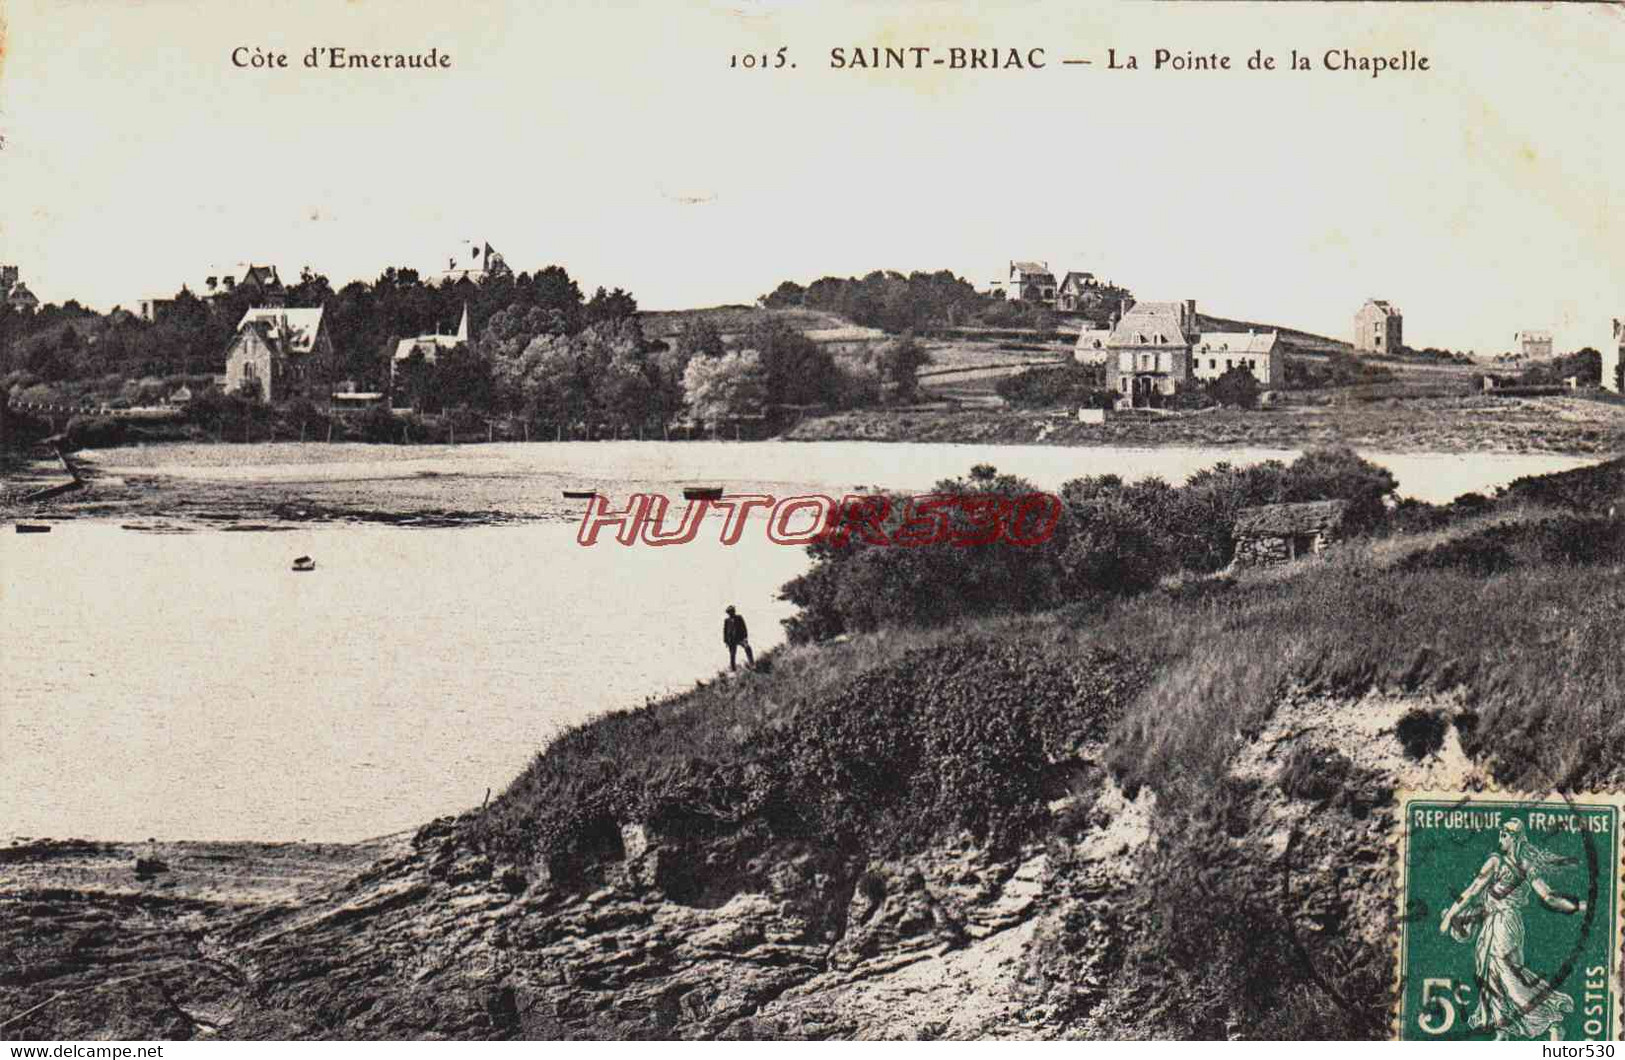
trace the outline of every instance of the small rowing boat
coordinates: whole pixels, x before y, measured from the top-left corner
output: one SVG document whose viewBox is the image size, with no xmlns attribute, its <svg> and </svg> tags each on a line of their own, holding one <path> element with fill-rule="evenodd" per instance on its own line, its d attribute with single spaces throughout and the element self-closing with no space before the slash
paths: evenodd
<svg viewBox="0 0 1625 1060">
<path fill-rule="evenodd" d="M 51 531 L 51 527 L 47 525 L 31 524 L 26 524 L 18 523 L 16 526 L 16 533 L 23 534 L 28 534 L 47 533 Z"/>
<path fill-rule="evenodd" d="M 563 496 L 567 499 L 591 499 L 597 496 L 597 492 L 593 490 L 563 490 Z"/>
<path fill-rule="evenodd" d="M 307 572 L 315 570 L 316 566 L 315 562 L 310 556 L 302 556 L 294 559 L 292 566 L 292 570 L 298 572 Z"/>
<path fill-rule="evenodd" d="M 694 486 L 683 488 L 683 496 L 685 500 L 719 500 L 723 495 L 724 489 L 720 486 Z"/>
</svg>

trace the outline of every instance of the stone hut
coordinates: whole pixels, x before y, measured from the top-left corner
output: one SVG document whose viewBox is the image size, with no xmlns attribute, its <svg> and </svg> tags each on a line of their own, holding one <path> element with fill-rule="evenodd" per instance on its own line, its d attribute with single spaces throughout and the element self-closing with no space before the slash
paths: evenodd
<svg viewBox="0 0 1625 1060">
<path fill-rule="evenodd" d="M 1245 509 L 1239 513 L 1234 530 L 1235 550 L 1232 567 L 1259 566 L 1290 561 L 1320 552 L 1340 539 L 1348 502 L 1343 499 L 1311 502 L 1275 504 Z"/>
</svg>

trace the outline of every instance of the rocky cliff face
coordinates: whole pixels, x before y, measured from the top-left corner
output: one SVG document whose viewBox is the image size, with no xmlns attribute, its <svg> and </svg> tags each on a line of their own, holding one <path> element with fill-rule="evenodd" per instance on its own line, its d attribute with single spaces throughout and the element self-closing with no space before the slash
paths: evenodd
<svg viewBox="0 0 1625 1060">
<path fill-rule="evenodd" d="M 947 840 L 915 856 L 881 861 L 749 831 L 692 842 L 627 822 L 620 849 L 565 881 L 533 866 L 497 864 L 471 847 L 462 822 L 446 818 L 390 842 L 316 855 L 286 846 L 227 856 L 193 847 L 156 852 L 145 879 L 135 878 L 131 847 L 15 848 L 1 865 L 1 1004 L 9 1037 L 867 1038 L 1300 1035 L 1385 1037 L 1392 994 L 1392 793 L 1396 786 L 1469 784 L 1477 774 L 1451 728 L 1459 703 L 1413 695 L 1337 701 L 1288 694 L 1265 729 L 1248 742 L 1209 807 L 1164 808 L 1149 788 L 1130 800 L 1087 757 L 1073 764 L 1073 793 L 1052 803 L 1052 828 L 1036 843 L 996 856 L 966 840 Z M 287 886 L 267 888 L 264 867 L 278 851 Z"/>
</svg>

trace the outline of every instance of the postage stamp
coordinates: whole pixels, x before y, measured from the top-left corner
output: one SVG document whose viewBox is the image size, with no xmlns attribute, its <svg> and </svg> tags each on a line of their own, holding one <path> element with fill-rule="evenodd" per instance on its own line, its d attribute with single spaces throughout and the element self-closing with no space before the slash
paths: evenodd
<svg viewBox="0 0 1625 1060">
<path fill-rule="evenodd" d="M 1615 794 L 1533 795 L 1493 792 L 1402 792 L 1398 887 L 1401 905 L 1398 950 L 1399 987 L 1395 1036 L 1403 1040 L 1615 1040 L 1620 1034 L 1620 941 L 1621 813 L 1625 800 Z"/>
</svg>

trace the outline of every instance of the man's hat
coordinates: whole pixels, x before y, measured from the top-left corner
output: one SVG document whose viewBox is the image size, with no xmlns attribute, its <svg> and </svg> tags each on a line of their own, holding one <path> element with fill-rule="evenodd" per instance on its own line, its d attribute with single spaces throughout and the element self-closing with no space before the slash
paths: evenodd
<svg viewBox="0 0 1625 1060">
<path fill-rule="evenodd" d="M 728 605 L 725 610 L 727 613 L 731 614 L 735 612 L 735 607 L 732 605 Z"/>
</svg>

